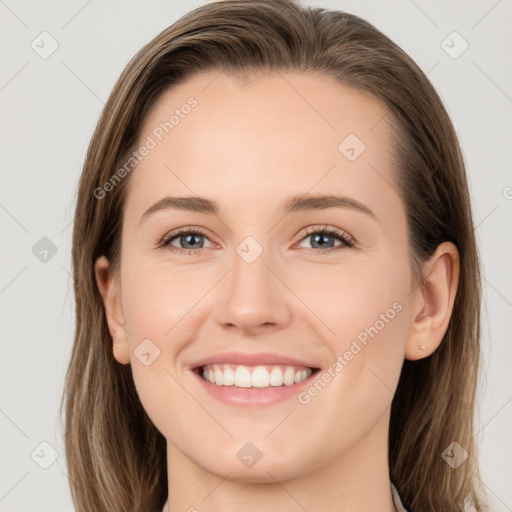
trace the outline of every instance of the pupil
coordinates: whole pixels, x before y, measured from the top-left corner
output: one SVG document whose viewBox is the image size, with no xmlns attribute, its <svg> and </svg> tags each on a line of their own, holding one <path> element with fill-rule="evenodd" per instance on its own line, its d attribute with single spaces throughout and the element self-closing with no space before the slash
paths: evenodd
<svg viewBox="0 0 512 512">
<path fill-rule="evenodd" d="M 312 237 L 313 239 L 313 246 L 317 245 L 319 247 L 323 247 L 332 243 L 333 239 L 331 236 L 323 234 L 317 234 Z M 181 237 L 185 244 L 190 244 L 193 248 L 198 246 L 202 246 L 202 244 L 196 240 L 202 236 L 200 235 L 190 235 L 190 234 Z"/>
<path fill-rule="evenodd" d="M 313 248 L 317 243 L 319 247 L 323 247 L 326 246 L 325 238 L 326 239 L 331 239 L 329 240 L 328 240 L 327 244 L 333 240 L 331 236 L 322 234 L 318 234 L 313 236 L 314 243 L 312 244 Z"/>
<path fill-rule="evenodd" d="M 201 237 L 201 235 L 190 235 L 190 234 L 182 237 L 182 241 L 185 240 L 185 244 L 187 244 L 187 243 L 192 245 L 192 248 L 197 248 L 197 246 L 199 246 L 203 245 L 196 241 L 196 239 Z M 187 248 L 189 247 L 184 247 Z"/>
</svg>

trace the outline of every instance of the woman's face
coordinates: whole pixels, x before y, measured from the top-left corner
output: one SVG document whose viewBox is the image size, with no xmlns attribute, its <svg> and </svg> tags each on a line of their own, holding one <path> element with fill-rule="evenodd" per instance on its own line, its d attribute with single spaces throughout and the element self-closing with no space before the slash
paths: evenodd
<svg viewBox="0 0 512 512">
<path fill-rule="evenodd" d="M 254 482 L 266 482 L 301 475 L 339 460 L 366 439 L 373 439 L 372 449 L 386 446 L 390 407 L 403 362 L 411 317 L 410 293 L 413 283 L 409 262 L 405 212 L 397 188 L 385 107 L 374 98 L 325 77 L 288 72 L 244 82 L 232 75 L 203 72 L 165 94 L 147 116 L 140 139 L 139 162 L 130 179 L 123 221 L 120 284 L 110 316 L 124 323 L 125 335 L 116 337 L 115 359 L 130 364 L 140 399 L 151 420 L 168 441 L 170 453 L 219 476 Z M 223 380 L 224 384 L 208 382 L 202 376 L 206 376 Z"/>
</svg>

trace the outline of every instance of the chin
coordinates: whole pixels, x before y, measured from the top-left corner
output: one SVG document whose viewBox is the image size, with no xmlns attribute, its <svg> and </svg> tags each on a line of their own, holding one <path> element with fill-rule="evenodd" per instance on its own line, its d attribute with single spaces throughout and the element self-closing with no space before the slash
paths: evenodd
<svg viewBox="0 0 512 512">
<path fill-rule="evenodd" d="M 266 456 L 262 455 L 260 459 L 251 466 L 247 466 L 241 462 L 236 454 L 234 458 L 225 456 L 219 463 L 212 465 L 203 461 L 207 464 L 200 464 L 205 470 L 221 478 L 227 478 L 232 481 L 247 483 L 257 483 L 266 484 L 289 480 L 302 474 L 306 464 L 302 461 L 304 467 L 298 465 L 298 461 L 294 460 L 283 460 L 278 451 L 275 451 Z"/>
</svg>

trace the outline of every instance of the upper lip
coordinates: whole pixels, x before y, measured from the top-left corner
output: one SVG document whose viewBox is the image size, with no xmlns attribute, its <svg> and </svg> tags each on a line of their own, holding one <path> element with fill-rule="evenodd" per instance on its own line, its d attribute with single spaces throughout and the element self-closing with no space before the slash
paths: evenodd
<svg viewBox="0 0 512 512">
<path fill-rule="evenodd" d="M 280 354 L 267 352 L 255 353 L 231 352 L 223 352 L 200 359 L 191 364 L 190 367 L 192 369 L 211 364 L 221 363 L 245 365 L 246 366 L 269 365 L 282 365 L 299 366 L 316 369 L 316 367 L 306 362 Z"/>
</svg>

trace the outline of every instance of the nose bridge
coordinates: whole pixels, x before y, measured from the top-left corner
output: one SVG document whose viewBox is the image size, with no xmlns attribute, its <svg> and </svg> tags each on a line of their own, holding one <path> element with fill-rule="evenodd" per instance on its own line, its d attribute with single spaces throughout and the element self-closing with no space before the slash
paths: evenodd
<svg viewBox="0 0 512 512">
<path fill-rule="evenodd" d="M 289 321 L 290 312 L 287 294 L 283 286 L 270 269 L 276 266 L 270 251 L 253 237 L 246 237 L 235 249 L 232 260 L 232 270 L 228 278 L 229 283 L 225 290 L 226 295 L 223 299 L 219 318 L 222 323 L 237 326 L 242 330 L 251 331 L 265 325 L 268 326 L 281 327 Z"/>
</svg>

